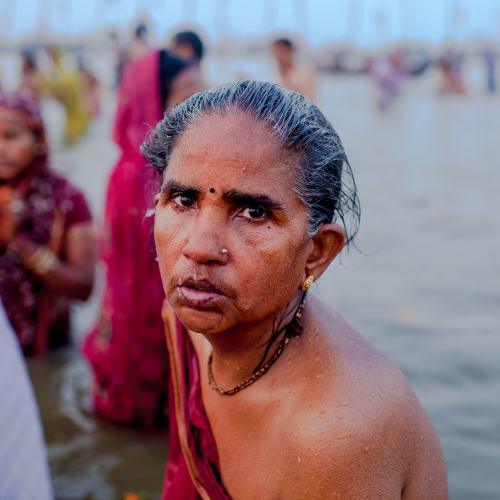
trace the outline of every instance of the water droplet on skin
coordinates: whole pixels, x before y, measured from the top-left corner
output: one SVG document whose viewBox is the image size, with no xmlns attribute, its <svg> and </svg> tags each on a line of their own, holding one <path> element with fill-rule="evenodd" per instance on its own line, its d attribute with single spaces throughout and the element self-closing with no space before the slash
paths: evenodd
<svg viewBox="0 0 500 500">
<path fill-rule="evenodd" d="M 318 356 L 313 360 L 316 362 L 318 362 L 320 360 L 320 356 Z"/>
<path fill-rule="evenodd" d="M 365 452 L 368 452 L 370 448 L 370 445 L 367 445 L 364 449 Z"/>
<path fill-rule="evenodd" d="M 340 405 L 341 407 L 345 407 L 349 406 L 349 402 L 347 401 L 343 401 Z"/>
<path fill-rule="evenodd" d="M 325 375 L 321 374 L 318 374 L 317 373 L 316 378 L 321 378 Z"/>
<path fill-rule="evenodd" d="M 319 415 L 320 418 L 323 419 L 326 417 L 326 411 L 321 411 Z"/>
<path fill-rule="evenodd" d="M 300 456 L 296 458 L 298 459 L 297 460 L 300 465 L 302 462 L 302 460 Z"/>
<path fill-rule="evenodd" d="M 336 412 L 336 417 L 341 420 L 343 419 L 343 416 L 338 412 Z"/>
<path fill-rule="evenodd" d="M 287 363 L 287 365 L 291 365 L 292 364 L 292 360 L 288 360 Z"/>
</svg>

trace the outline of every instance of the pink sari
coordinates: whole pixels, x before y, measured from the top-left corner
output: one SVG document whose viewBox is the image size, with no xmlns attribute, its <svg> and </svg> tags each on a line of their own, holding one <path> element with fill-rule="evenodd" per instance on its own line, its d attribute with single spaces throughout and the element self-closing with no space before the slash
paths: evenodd
<svg viewBox="0 0 500 500">
<path fill-rule="evenodd" d="M 169 452 L 163 492 L 162 496 L 163 500 L 172 499 L 194 500 L 200 498 L 208 500 L 226 500 L 230 498 L 222 482 L 217 447 L 203 403 L 201 390 L 199 365 L 196 353 L 186 330 L 176 318 L 169 304 L 165 301 L 163 317 L 171 367 L 171 381 L 169 395 L 169 411 L 170 425 Z"/>
<path fill-rule="evenodd" d="M 109 179 L 105 210 L 105 230 L 102 243 L 102 258 L 106 266 L 105 291 L 100 315 L 97 324 L 84 341 L 83 351 L 94 372 L 94 389 L 93 400 L 96 413 L 103 418 L 119 423 L 136 424 L 149 428 L 165 419 L 166 391 L 168 376 L 168 362 L 161 317 L 161 307 L 164 295 L 157 264 L 155 260 L 152 233 L 152 218 L 145 217 L 159 183 L 152 168 L 146 165 L 139 148 L 146 134 L 163 116 L 163 107 L 160 96 L 159 51 L 152 51 L 129 64 L 125 70 L 119 93 L 119 99 L 114 128 L 114 140 L 120 146 L 122 153 Z"/>
</svg>

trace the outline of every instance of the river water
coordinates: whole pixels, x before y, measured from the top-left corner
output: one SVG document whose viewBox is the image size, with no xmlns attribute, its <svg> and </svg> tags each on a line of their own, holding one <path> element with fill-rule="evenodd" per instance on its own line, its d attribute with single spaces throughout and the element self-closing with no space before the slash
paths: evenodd
<svg viewBox="0 0 500 500">
<path fill-rule="evenodd" d="M 500 98 L 483 95 L 477 84 L 467 97 L 437 95 L 435 75 L 431 73 L 418 80 L 407 83 L 402 95 L 384 116 L 376 111 L 370 82 L 362 77 L 321 77 L 319 103 L 342 137 L 357 179 L 363 212 L 358 244 L 361 250 L 346 253 L 319 282 L 314 292 L 343 315 L 369 339 L 402 368 L 437 429 L 447 458 L 451 498 L 459 500 L 491 500 L 500 498 L 500 266 Z M 89 401 L 89 375 L 76 347 L 65 352 L 28 362 L 42 414 L 56 496 L 61 499 L 119 499 L 128 491 L 138 492 L 143 499 L 159 498 L 168 444 L 166 432 L 150 435 L 101 423 L 92 418 Z M 110 140 L 110 122 L 114 105 L 112 98 L 106 100 L 104 113 L 81 142 L 68 151 L 55 143 L 54 164 L 86 192 L 99 221 L 106 179 L 117 153 Z M 92 323 L 99 297 L 99 285 L 90 303 L 76 307 L 75 338 L 80 340 Z M 60 130 L 62 115 L 53 103 L 45 108 L 53 138 Z"/>
</svg>

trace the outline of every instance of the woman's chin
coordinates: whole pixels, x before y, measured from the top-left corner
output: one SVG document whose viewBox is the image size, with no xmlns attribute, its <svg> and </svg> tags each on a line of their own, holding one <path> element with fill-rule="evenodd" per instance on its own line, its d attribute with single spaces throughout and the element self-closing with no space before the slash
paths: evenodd
<svg viewBox="0 0 500 500">
<path fill-rule="evenodd" d="M 206 334 L 211 334 L 216 333 L 221 330 L 223 319 L 223 315 L 221 311 L 209 310 L 198 310 L 183 306 L 178 308 L 174 308 L 177 316 L 181 323 L 189 330 L 197 333 Z"/>
</svg>

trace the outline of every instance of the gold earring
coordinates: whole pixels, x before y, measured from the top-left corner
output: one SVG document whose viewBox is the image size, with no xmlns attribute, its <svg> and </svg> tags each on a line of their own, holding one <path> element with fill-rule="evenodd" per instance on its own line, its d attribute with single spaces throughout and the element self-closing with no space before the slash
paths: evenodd
<svg viewBox="0 0 500 500">
<path fill-rule="evenodd" d="M 306 291 L 311 287 L 314 282 L 315 279 L 313 275 L 309 275 L 304 281 L 301 288 L 303 290 L 301 291 Z"/>
</svg>

